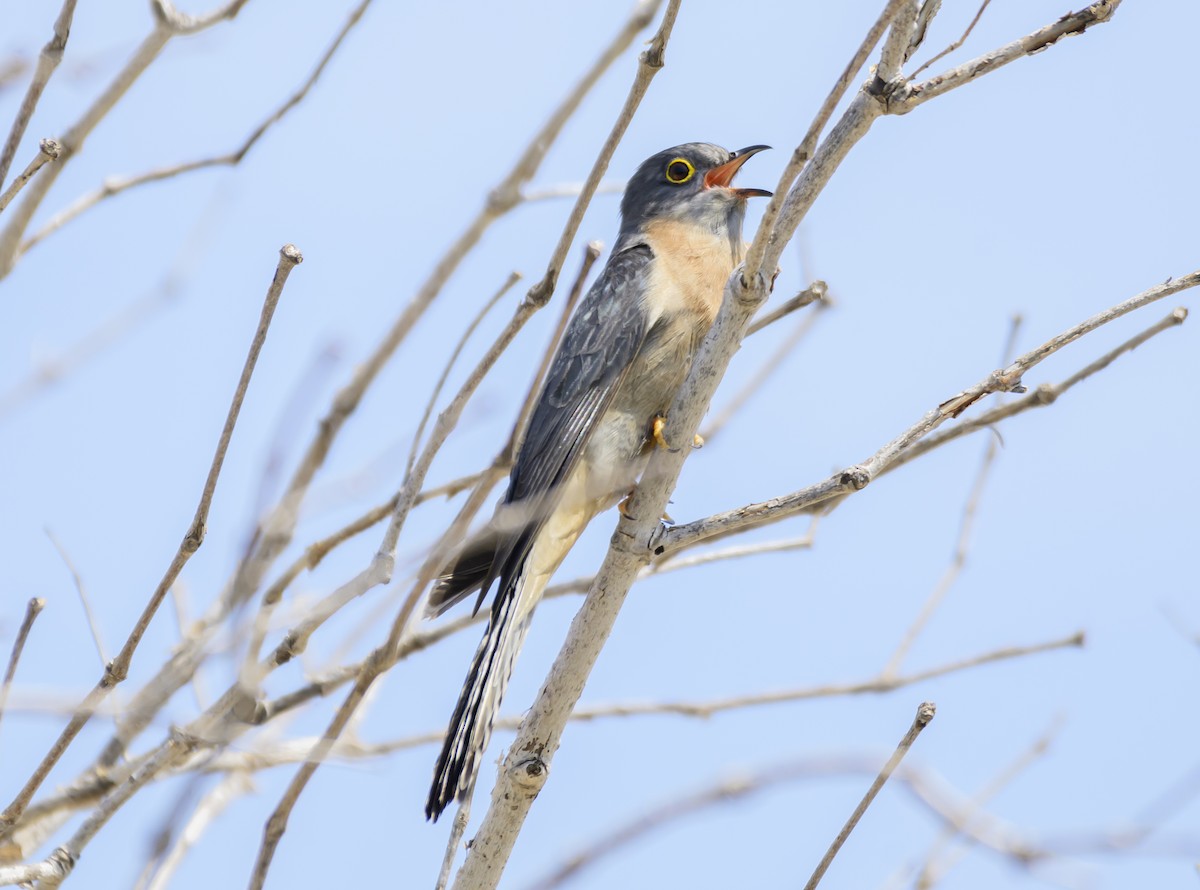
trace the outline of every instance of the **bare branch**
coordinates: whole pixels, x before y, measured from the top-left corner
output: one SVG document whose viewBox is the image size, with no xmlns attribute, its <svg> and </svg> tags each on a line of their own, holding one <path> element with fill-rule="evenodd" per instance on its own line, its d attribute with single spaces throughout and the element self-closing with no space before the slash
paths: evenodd
<svg viewBox="0 0 1200 890">
<path fill-rule="evenodd" d="M 51 386 L 58 383 L 112 346 L 178 297 L 182 284 L 203 260 L 205 236 L 213 229 L 213 216 L 210 206 L 183 240 L 170 266 L 159 282 L 145 294 L 111 314 L 95 328 L 64 348 L 58 349 L 36 362 L 28 375 L 0 394 L 0 418 Z"/>
<path fill-rule="evenodd" d="M 1178 307 L 1161 320 L 1103 355 L 1058 384 L 1042 384 L 1022 397 L 998 406 L 974 418 L 968 419 L 938 432 L 915 444 L 898 457 L 892 466 L 893 470 L 950 441 L 982 429 L 989 429 L 1007 418 L 1034 408 L 1049 406 L 1072 387 L 1107 367 L 1120 356 L 1133 350 L 1158 334 L 1182 324 L 1189 316 L 1185 307 Z"/>
<path fill-rule="evenodd" d="M 44 607 L 45 599 L 38 597 L 33 597 L 27 602 L 25 614 L 13 644 L 3 681 L 0 685 L 0 720 L 2 718 L 16 670 L 25 645 L 34 622 Z"/>
<path fill-rule="evenodd" d="M 542 305 L 525 297 L 507 326 L 473 370 L 449 406 L 440 413 L 419 460 L 407 475 L 377 553 L 370 566 L 337 590 L 328 599 L 335 603 L 335 608 L 390 580 L 398 538 L 434 457 L 456 424 L 468 400 L 528 319 Z M 279 841 L 285 831 L 290 814 L 307 784 L 360 705 L 377 676 L 393 663 L 400 637 L 425 587 L 443 558 L 435 547 L 393 624 L 387 642 L 376 650 L 364 661 L 353 688 L 314 749 L 312 758 L 298 770 L 265 826 L 263 839 L 250 881 L 251 890 L 261 890 Z M 303 635 L 289 633 L 288 646 L 291 653 L 302 651 L 310 629 Z M 469 518 L 465 508 L 443 539 L 462 533 Z M 484 478 L 476 488 L 475 510 L 489 486 Z M 311 618 L 305 623 L 315 628 L 316 621 Z M 276 657 L 275 664 L 284 662 Z M 242 682 L 251 686 L 246 677 Z"/>
<path fill-rule="evenodd" d="M 318 426 L 318 433 L 306 450 L 279 505 L 263 523 L 261 539 L 252 557 L 240 568 L 227 598 L 232 605 L 242 602 L 257 590 L 266 572 L 290 542 L 293 535 L 299 507 L 317 471 L 321 468 L 337 435 L 374 380 L 439 293 L 467 253 L 471 251 L 491 224 L 519 203 L 520 188 L 533 177 L 564 126 L 607 69 L 651 21 L 660 0 L 641 0 L 620 30 L 528 144 L 518 161 L 492 192 L 485 205 L 444 254 L 375 350 L 358 368 L 353 378 L 337 393 L 330 408 Z"/>
<path fill-rule="evenodd" d="M 206 830 L 237 797 L 245 796 L 254 790 L 253 782 L 246 773 L 234 771 L 228 774 L 210 791 L 206 794 L 183 827 L 171 848 L 158 863 L 156 869 L 149 875 L 145 890 L 167 890 L 175 871 Z"/>
<path fill-rule="evenodd" d="M 29 185 L 25 197 L 10 216 L 8 222 L 0 232 L 0 279 L 12 270 L 22 237 L 34 215 L 67 163 L 82 147 L 87 137 L 152 63 L 170 40 L 179 33 L 195 33 L 237 13 L 247 0 L 236 0 L 205 16 L 193 17 L 178 14 L 168 0 L 154 0 L 155 26 L 103 92 L 74 124 L 59 138 L 60 148 L 59 162 L 50 166 Z"/>
<path fill-rule="evenodd" d="M 817 310 L 801 319 L 791 332 L 762 363 L 750 378 L 713 417 L 699 434 L 702 440 L 709 440 L 721 431 L 781 366 L 813 329 L 820 314 Z M 801 306 L 817 301 L 819 297 L 814 296 L 805 303 L 798 302 L 810 292 L 806 291 L 797 297 L 790 300 L 773 313 L 772 321 Z M 821 300 L 817 305 L 819 310 L 829 305 Z"/>
<path fill-rule="evenodd" d="M 654 553 L 660 555 L 671 552 L 686 543 L 765 524 L 801 512 L 807 512 L 836 498 L 859 491 L 918 447 L 924 437 L 986 395 L 998 392 L 1023 391 L 1021 377 L 1047 357 L 1090 332 L 1137 309 L 1200 284 L 1200 270 L 1153 287 L 1082 322 L 1022 356 L 1003 370 L 994 371 L 978 383 L 944 402 L 865 461 L 812 486 L 772 500 L 746 506 L 665 530 L 655 542 Z M 1017 400 L 984 416 L 1007 412 L 1015 413 L 1022 400 Z M 1183 318 L 1172 312 L 1171 320 L 1155 325 L 1155 332 L 1180 322 Z M 1123 346 L 1101 360 L 1101 367 L 1132 346 Z M 1153 334 L 1148 332 L 1134 339 L 1139 343 Z"/>
<path fill-rule="evenodd" d="M 907 83 L 886 99 L 886 112 L 893 114 L 905 114 L 923 103 L 1019 59 L 1039 52 L 1053 45 L 1064 37 L 1081 34 L 1094 25 L 1105 23 L 1111 18 L 1122 0 L 1100 0 L 1079 11 L 1068 13 L 1049 25 L 995 50 L 988 52 L 945 72 L 918 83 Z"/>
<path fill-rule="evenodd" d="M 1026 750 L 1002 770 L 971 798 L 972 812 L 964 814 L 962 818 L 948 823 L 931 846 L 925 861 L 914 882 L 914 890 L 930 890 L 952 865 L 954 860 L 943 852 L 954 839 L 963 835 L 970 822 L 991 800 L 1048 751 L 1051 740 L 1061 726 L 1061 720 L 1057 720 Z"/>
<path fill-rule="evenodd" d="M 81 603 L 100 662 L 102 669 L 109 662 L 105 647 L 102 641 L 101 632 L 80 574 L 74 564 L 65 548 L 55 534 L 47 526 L 45 533 L 58 553 L 72 577 L 73 583 Z"/>
<path fill-rule="evenodd" d="M 21 790 L 0 816 L 0 838 L 7 836 L 50 771 L 110 691 L 127 677 L 133 655 L 163 599 L 189 559 L 201 546 L 205 533 L 208 513 L 223 463 L 248 386 L 282 290 L 292 269 L 303 260 L 300 251 L 290 244 L 280 249 L 280 258 L 265 300 L 259 322 L 240 376 L 194 517 L 177 552 L 115 660 L 108 664 L 99 682 L 79 706 L 69 723 Z"/>
<path fill-rule="evenodd" d="M 542 187 L 522 190 L 520 194 L 521 203 L 533 203 L 541 201 L 578 197 L 583 192 L 584 182 L 546 185 Z M 623 194 L 626 185 L 626 181 L 608 180 L 602 180 L 597 186 L 594 195 Z"/>
<path fill-rule="evenodd" d="M 946 56 L 960 48 L 968 38 L 980 20 L 991 0 L 983 0 L 974 16 L 960 37 L 920 66 L 914 71 L 911 77 L 915 78 L 932 65 Z"/>
<path fill-rule="evenodd" d="M 304 100 L 348 34 L 360 20 L 372 0 L 363 0 L 352 12 L 305 82 L 284 102 L 259 124 L 236 149 L 225 153 L 156 169 L 132 176 L 107 178 L 100 188 L 83 195 L 54 216 L 40 229 L 20 244 L 18 252 L 19 256 L 88 210 L 105 200 L 134 188 L 207 168 L 238 165 L 267 131 Z M 171 11 L 168 17 L 177 33 L 190 33 L 189 27 L 182 27 L 185 17 L 170 7 Z M 215 13 L 192 22 L 207 27 L 224 17 L 233 15 Z M 242 0 L 234 5 L 240 8 L 247 0 Z M 157 11 L 163 8 L 164 4 L 155 6 Z"/>
<path fill-rule="evenodd" d="M 775 309 L 752 322 L 746 330 L 746 338 L 775 323 L 792 313 L 817 302 L 819 311 L 833 306 L 827 295 L 828 287 L 825 281 L 817 280 L 795 296 L 785 302 Z"/>
<path fill-rule="evenodd" d="M 913 744 L 920 733 L 934 718 L 936 711 L 935 705 L 931 702 L 924 702 L 919 706 L 913 723 L 893 753 L 820 862 L 805 886 L 805 890 L 815 890 L 835 857 L 867 809 Z"/>
<path fill-rule="evenodd" d="M 77 0 L 65 0 L 54 23 L 52 37 L 42 48 L 33 76 L 0 155 L 0 186 L 4 183 L 28 124 L 47 84 L 62 59 L 69 36 Z M 6 191 L 4 198 L 0 199 L 0 211 L 12 197 Z M 26 180 L 33 174 L 27 170 L 25 176 Z M 43 156 L 47 154 L 43 147 Z"/>
<path fill-rule="evenodd" d="M 919 10 L 919 0 L 908 0 L 900 8 L 892 20 L 890 30 L 881 52 L 875 75 L 877 81 L 888 83 L 900 77 L 903 63 L 908 57 L 916 29 Z"/>
<path fill-rule="evenodd" d="M 813 756 L 761 769 L 749 774 L 737 772 L 697 791 L 655 807 L 568 857 L 562 864 L 526 890 L 552 890 L 565 884 L 579 872 L 630 843 L 640 840 L 656 829 L 702 810 L 747 797 L 762 791 L 796 781 L 827 778 L 836 775 L 877 774 L 878 757 L 866 754 L 841 754 L 831 757 Z M 960 808 L 944 793 L 933 793 L 934 786 L 947 787 L 947 783 L 932 771 L 902 764 L 893 777 L 893 781 L 904 785 L 916 800 L 947 826 L 956 826 Z"/>
<path fill-rule="evenodd" d="M 206 29 L 220 21 L 234 18 L 248 0 L 232 0 L 201 16 L 194 16 L 179 12 L 170 0 L 151 0 L 151 8 L 158 22 L 176 35 L 191 35 Z"/>
<path fill-rule="evenodd" d="M 719 713 L 787 702 L 852 695 L 884 693 L 984 665 L 1062 649 L 1083 647 L 1085 640 L 1084 632 L 1080 631 L 1068 636 L 1032 645 L 1004 647 L 900 677 L 889 677 L 881 674 L 869 680 L 851 683 L 840 683 L 748 694 L 704 701 L 662 702 L 634 702 L 589 706 L 576 709 L 570 719 L 584 721 L 604 718 L 641 716 L 653 714 L 681 716 L 704 719 Z M 517 725 L 511 718 L 496 724 L 511 727 Z"/>
<path fill-rule="evenodd" d="M 417 457 L 419 447 L 426 426 L 447 379 L 454 365 L 469 339 L 487 314 L 520 279 L 522 274 L 514 270 L 502 285 L 480 309 L 464 331 L 454 349 L 447 360 L 446 364 L 431 393 L 415 432 L 406 465 L 406 472 L 410 472 Z"/>
<path fill-rule="evenodd" d="M 998 451 L 997 441 L 993 438 L 989 440 L 966 502 L 960 522 L 959 532 L 951 562 L 883 669 L 884 675 L 889 675 L 897 671 L 911 647 L 958 578 L 966 562 L 975 517 L 988 476 Z M 1022 320 L 1021 316 L 1017 315 L 1012 319 L 1001 359 L 1002 364 L 1011 361 Z"/>
<path fill-rule="evenodd" d="M 263 840 L 250 882 L 251 890 L 261 888 L 280 838 L 286 829 L 288 816 L 318 765 L 341 733 L 376 677 L 394 661 L 400 639 L 421 595 L 442 557 L 436 551 L 426 562 L 394 622 L 387 641 L 367 659 L 355 685 L 331 722 L 314 753 L 314 761 L 306 764 L 299 770 L 266 825 Z M 678 10 L 679 0 L 669 0 L 663 21 L 650 46 L 640 57 L 637 77 L 617 121 L 590 175 L 545 276 L 527 295 L 520 311 L 532 312 L 546 303 L 553 291 L 559 266 L 585 208 L 613 152 L 657 69 L 662 67 L 665 47 Z M 390 576 L 392 556 L 402 524 L 429 466 L 424 458 L 409 476 L 375 562 L 385 577 Z M 426 450 L 430 460 L 444 437 L 457 418 L 452 406 L 440 416 Z"/>
<path fill-rule="evenodd" d="M 446 851 L 434 890 L 445 890 L 448 883 L 453 864 L 456 858 L 457 852 L 469 820 L 471 808 L 471 797 L 468 797 L 459 803 L 447 842 Z"/>
<path fill-rule="evenodd" d="M 47 163 L 58 158 L 61 151 L 59 143 L 52 139 L 43 139 L 40 143 L 38 153 L 21 174 L 18 175 L 0 197 L 0 213 L 2 213 L 16 196 L 42 167 Z"/>
<path fill-rule="evenodd" d="M 902 5 L 908 0 L 888 0 L 882 12 L 837 80 L 811 123 L 805 136 L 791 157 L 767 206 L 756 234 L 747 253 L 744 265 L 744 276 L 755 278 L 774 268 L 785 244 L 795 229 L 795 225 L 785 234 L 776 235 L 776 227 L 781 212 L 790 196 L 792 185 L 816 149 L 819 138 L 832 116 L 833 112 Z M 768 259 L 768 245 L 782 242 L 769 252 L 775 259 Z"/>
<path fill-rule="evenodd" d="M 648 48 L 641 53 L 635 78 L 624 104 L 587 177 L 552 255 L 543 278 L 528 291 L 527 299 L 542 304 L 548 301 L 555 290 L 558 276 L 583 217 L 606 171 L 612 156 L 624 135 L 653 78 L 665 63 L 665 49 L 678 14 L 681 0 L 668 0 L 663 19 Z"/>
</svg>

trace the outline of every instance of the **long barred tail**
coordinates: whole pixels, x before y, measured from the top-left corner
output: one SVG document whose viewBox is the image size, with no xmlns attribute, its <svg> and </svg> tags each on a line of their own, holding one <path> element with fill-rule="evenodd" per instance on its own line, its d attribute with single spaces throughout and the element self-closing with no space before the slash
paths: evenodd
<svg viewBox="0 0 1200 890">
<path fill-rule="evenodd" d="M 425 810 L 427 818 L 435 821 L 453 799 L 462 800 L 469 796 L 477 776 L 480 759 L 489 742 L 493 722 L 528 628 L 532 610 L 528 610 L 523 617 L 518 617 L 518 606 L 523 585 L 520 579 L 512 587 L 498 592 L 486 630 L 475 655 L 452 717 L 435 769 L 434 778 Z"/>
</svg>

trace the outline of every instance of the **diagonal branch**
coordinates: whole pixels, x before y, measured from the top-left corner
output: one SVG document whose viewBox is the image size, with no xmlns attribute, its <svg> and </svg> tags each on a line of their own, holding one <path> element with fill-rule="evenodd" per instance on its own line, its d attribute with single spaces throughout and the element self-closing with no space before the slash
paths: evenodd
<svg viewBox="0 0 1200 890">
<path fill-rule="evenodd" d="M 251 558 L 240 568 L 227 598 L 234 604 L 246 601 L 260 586 L 263 577 L 292 539 L 300 505 L 345 422 L 356 409 L 368 389 L 436 297 L 465 256 L 474 248 L 491 224 L 520 203 L 520 188 L 532 179 L 563 128 L 603 74 L 651 21 L 660 0 L 642 0 L 615 36 L 530 141 L 517 162 L 490 195 L 486 203 L 442 257 L 371 355 L 359 366 L 353 378 L 339 390 L 305 452 L 280 503 L 261 526 L 262 536 Z"/>
<path fill-rule="evenodd" d="M 38 597 L 33 597 L 28 601 L 24 617 L 16 635 L 2 682 L 0 682 L 0 718 L 2 718 L 17 667 L 34 622 L 45 606 L 45 599 Z"/>
<path fill-rule="evenodd" d="M 247 0 L 234 0 L 201 17 L 181 16 L 167 0 L 154 0 L 155 25 L 123 67 L 100 95 L 83 114 L 59 139 L 61 149 L 57 163 L 51 165 L 29 185 L 24 198 L 10 216 L 7 224 L 0 232 L 0 278 L 5 277 L 13 268 L 21 239 L 31 220 L 67 163 L 82 147 L 87 138 L 153 62 L 172 38 L 180 34 L 192 34 L 236 15 Z"/>
<path fill-rule="evenodd" d="M 222 467 L 246 393 L 276 307 L 290 272 L 303 260 L 300 251 L 289 243 L 280 250 L 280 258 L 265 299 L 260 319 L 239 379 L 194 516 L 175 555 L 116 658 L 107 665 L 100 680 L 76 710 L 70 721 L 21 790 L 0 816 L 0 838 L 7 836 L 48 774 L 109 693 L 127 677 L 133 655 L 167 593 L 192 555 L 200 548 L 205 535 L 208 514 Z"/>
<path fill-rule="evenodd" d="M 903 738 L 829 848 L 805 886 L 805 890 L 815 890 L 829 867 L 846 840 L 879 792 L 898 766 L 921 732 L 934 719 L 936 708 L 932 702 L 924 702 L 918 708 L 913 722 Z"/>
<path fill-rule="evenodd" d="M 19 145 L 45 88 L 64 55 L 72 23 L 77 0 L 65 0 L 54 23 L 52 37 L 42 48 L 35 71 L 0 155 L 0 187 L 4 183 Z M 7 202 L 2 201 L 0 205 L 0 211 Z"/>
<path fill-rule="evenodd" d="M 52 139 L 44 139 L 40 141 L 38 154 L 0 195 L 0 214 L 4 210 L 44 165 L 59 158 L 61 151 L 61 147 L 58 142 Z"/>
<path fill-rule="evenodd" d="M 865 461 L 823 481 L 787 495 L 711 516 L 664 531 L 655 543 L 654 554 L 660 555 L 715 535 L 740 531 L 803 512 L 808 512 L 837 498 L 862 490 L 875 478 L 904 461 L 908 455 L 922 446 L 922 440 L 944 423 L 987 395 L 997 392 L 1023 391 L 1021 377 L 1047 357 L 1090 332 L 1130 312 L 1200 284 L 1200 270 L 1153 287 L 1078 324 L 1017 359 L 1005 369 L 994 371 L 976 384 L 944 402 Z M 1024 400 L 1018 400 L 988 412 L 990 418 L 1017 412 Z M 1155 325 L 1154 332 L 1178 323 L 1183 316 L 1173 312 L 1170 319 Z M 1100 360 L 1104 366 L 1127 348 L 1123 346 Z M 1141 342 L 1153 333 L 1147 332 L 1135 339 Z M 1083 375 L 1095 372 L 1084 369 Z"/>
<path fill-rule="evenodd" d="M 259 124 L 238 147 L 228 152 L 196 160 L 163 167 L 126 177 L 109 177 L 98 189 L 83 195 L 50 219 L 44 226 L 20 244 L 18 251 L 19 256 L 88 210 L 107 199 L 140 186 L 207 168 L 238 165 L 266 133 L 272 127 L 305 99 L 348 34 L 360 20 L 372 0 L 363 0 L 352 12 L 305 82 L 284 102 Z"/>
<path fill-rule="evenodd" d="M 1091 27 L 1109 21 L 1120 5 L 1121 0 L 1100 0 L 1079 11 L 1067 13 L 1054 22 L 1030 34 L 994 50 L 990 51 L 947 71 L 918 83 L 906 83 L 886 99 L 887 114 L 904 114 L 931 99 L 950 91 L 1008 64 L 1046 49 L 1065 37 L 1082 34 Z"/>
</svg>

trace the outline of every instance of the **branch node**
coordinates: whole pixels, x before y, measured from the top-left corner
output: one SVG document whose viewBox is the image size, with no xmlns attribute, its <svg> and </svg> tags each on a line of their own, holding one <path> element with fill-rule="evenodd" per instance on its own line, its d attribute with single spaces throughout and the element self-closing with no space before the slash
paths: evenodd
<svg viewBox="0 0 1200 890">
<path fill-rule="evenodd" d="M 230 707 L 230 712 L 235 719 L 244 724 L 253 725 L 260 725 L 264 720 L 268 711 L 265 703 L 250 693 L 250 691 L 240 687 L 233 694 L 234 699 Z"/>
<path fill-rule="evenodd" d="M 927 701 L 921 703 L 918 708 L 916 718 L 916 724 L 921 727 L 927 726 L 933 719 L 936 714 L 936 703 Z"/>
<path fill-rule="evenodd" d="M 518 186 L 513 182 L 506 181 L 489 192 L 486 199 L 486 208 L 488 213 L 498 216 L 506 213 L 514 208 L 522 200 Z"/>
<path fill-rule="evenodd" d="M 841 486 L 845 488 L 851 488 L 856 491 L 860 491 L 866 487 L 871 481 L 871 476 L 869 471 L 865 468 L 861 466 L 855 466 L 844 471 L 839 480 Z"/>
<path fill-rule="evenodd" d="M 197 551 L 202 544 L 206 535 L 206 523 L 198 519 L 190 526 L 183 539 L 180 546 L 180 551 L 190 556 Z"/>
<path fill-rule="evenodd" d="M 283 259 L 289 262 L 294 266 L 303 262 L 303 256 L 300 250 L 293 244 L 287 242 L 280 250 L 280 254 Z"/>
<path fill-rule="evenodd" d="M 41 152 L 52 160 L 57 160 L 61 155 L 63 148 L 60 142 L 51 138 L 41 139 L 39 146 Z"/>
<path fill-rule="evenodd" d="M 543 787 L 548 777 L 549 769 L 545 761 L 538 755 L 531 755 L 515 763 L 508 771 L 514 789 L 531 798 L 536 797 Z"/>
<path fill-rule="evenodd" d="M 104 674 L 100 684 L 106 688 L 112 688 L 124 681 L 127 677 L 129 664 L 127 660 L 115 659 L 105 664 Z"/>
<path fill-rule="evenodd" d="M 1047 383 L 1042 383 L 1034 390 L 1033 397 L 1034 401 L 1040 406 L 1044 406 L 1052 404 L 1056 401 L 1059 393 L 1054 385 Z"/>
</svg>

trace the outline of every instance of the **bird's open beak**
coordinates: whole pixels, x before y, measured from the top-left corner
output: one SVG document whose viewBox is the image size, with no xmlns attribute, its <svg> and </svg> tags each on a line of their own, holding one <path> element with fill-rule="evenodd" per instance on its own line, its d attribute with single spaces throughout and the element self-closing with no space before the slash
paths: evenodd
<svg viewBox="0 0 1200 890">
<path fill-rule="evenodd" d="M 727 162 L 711 169 L 705 174 L 704 183 L 705 188 L 719 187 L 728 188 L 738 197 L 743 199 L 755 196 L 770 197 L 773 193 L 767 190 L 752 188 L 731 188 L 731 183 L 734 177 L 743 164 L 753 155 L 771 147 L 764 145 L 755 145 L 733 152 L 732 158 Z"/>
</svg>

